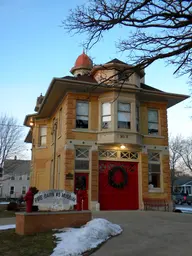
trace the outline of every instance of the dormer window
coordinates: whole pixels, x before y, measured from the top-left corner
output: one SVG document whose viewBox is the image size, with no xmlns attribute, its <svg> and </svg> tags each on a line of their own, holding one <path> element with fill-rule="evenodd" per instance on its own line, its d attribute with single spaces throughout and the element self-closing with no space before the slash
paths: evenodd
<svg viewBox="0 0 192 256">
<path fill-rule="evenodd" d="M 118 128 L 131 129 L 131 105 L 130 103 L 126 103 L 118 102 Z"/>
<path fill-rule="evenodd" d="M 107 102 L 105 103 L 103 103 L 102 106 L 102 129 L 107 129 L 111 128 L 111 103 Z"/>
</svg>

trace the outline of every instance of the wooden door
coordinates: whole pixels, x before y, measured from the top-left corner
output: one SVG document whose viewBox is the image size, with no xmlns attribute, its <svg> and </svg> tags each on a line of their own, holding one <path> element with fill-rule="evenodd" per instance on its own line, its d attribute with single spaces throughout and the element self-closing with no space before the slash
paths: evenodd
<svg viewBox="0 0 192 256">
<path fill-rule="evenodd" d="M 87 173 L 75 173 L 75 182 L 74 191 L 76 194 L 78 190 L 81 189 L 85 190 L 87 191 L 87 195 L 88 195 L 89 183 L 89 174 Z M 88 210 L 88 203 L 89 195 L 85 201 L 84 199 L 83 206 L 83 210 Z"/>
</svg>

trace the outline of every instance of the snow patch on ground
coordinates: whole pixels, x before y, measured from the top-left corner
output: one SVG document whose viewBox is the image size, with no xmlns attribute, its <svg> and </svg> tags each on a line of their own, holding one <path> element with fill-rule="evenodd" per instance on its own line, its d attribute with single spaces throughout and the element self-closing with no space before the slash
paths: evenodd
<svg viewBox="0 0 192 256">
<path fill-rule="evenodd" d="M 0 202 L 0 205 L 6 205 L 10 203 L 11 202 Z"/>
<path fill-rule="evenodd" d="M 16 225 L 14 224 L 10 224 L 12 225 L 2 225 L 0 226 L 0 230 L 6 230 L 11 229 L 15 229 Z"/>
<path fill-rule="evenodd" d="M 94 248 L 99 247 L 97 246 L 110 238 L 110 237 L 115 236 L 119 234 L 123 231 L 121 227 L 106 220 L 105 219 L 97 218 L 98 219 L 94 219 L 89 222 L 84 226 L 80 228 L 73 228 L 58 230 L 63 232 L 55 234 L 53 235 L 58 239 L 57 244 L 57 245 L 53 252 L 51 256 L 76 256 L 81 255 L 85 252 Z"/>
</svg>

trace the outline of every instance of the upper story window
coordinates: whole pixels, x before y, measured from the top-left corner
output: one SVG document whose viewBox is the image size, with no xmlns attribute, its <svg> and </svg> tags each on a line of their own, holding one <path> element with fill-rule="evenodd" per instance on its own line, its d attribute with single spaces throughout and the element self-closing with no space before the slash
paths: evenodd
<svg viewBox="0 0 192 256">
<path fill-rule="evenodd" d="M 111 128 L 111 103 L 107 102 L 105 103 L 103 103 L 102 106 L 102 129 L 107 129 Z"/>
<path fill-rule="evenodd" d="M 80 103 L 80 101 L 76 103 L 76 128 L 79 128 L 88 129 L 88 118 L 89 114 L 88 116 L 89 110 L 89 103 L 87 102 L 83 102 L 81 101 Z"/>
<path fill-rule="evenodd" d="M 140 109 L 138 105 L 136 107 L 136 131 L 139 132 L 139 125 L 140 113 Z"/>
<path fill-rule="evenodd" d="M 58 135 L 61 135 L 62 127 L 62 107 L 59 111 L 59 116 L 58 129 Z"/>
<path fill-rule="evenodd" d="M 15 180 L 15 176 L 11 176 L 10 180 L 11 178 L 11 180 Z"/>
<path fill-rule="evenodd" d="M 158 114 L 158 110 L 150 109 L 148 111 L 148 134 L 155 135 L 157 135 L 159 133 L 159 129 Z"/>
<path fill-rule="evenodd" d="M 45 126 L 40 126 L 39 131 L 39 146 L 45 146 L 47 141 L 47 127 Z"/>
<path fill-rule="evenodd" d="M 152 190 L 154 188 L 160 188 L 161 186 L 161 174 L 160 157 L 160 153 L 158 152 L 149 152 L 148 157 L 148 163 L 149 185 L 149 190 Z"/>
<path fill-rule="evenodd" d="M 131 107 L 130 103 L 124 103 L 118 102 L 118 128 L 130 129 L 131 127 Z"/>
</svg>

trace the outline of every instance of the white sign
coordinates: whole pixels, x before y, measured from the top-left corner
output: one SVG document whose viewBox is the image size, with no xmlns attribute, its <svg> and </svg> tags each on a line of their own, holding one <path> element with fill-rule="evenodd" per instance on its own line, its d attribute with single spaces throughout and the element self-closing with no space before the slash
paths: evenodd
<svg viewBox="0 0 192 256">
<path fill-rule="evenodd" d="M 70 206 L 76 205 L 76 195 L 72 192 L 71 192 L 64 190 L 48 190 L 46 191 L 42 191 L 35 194 L 33 204 L 39 207 L 39 210 L 50 210 L 55 211 L 68 210 L 72 207 Z"/>
</svg>

